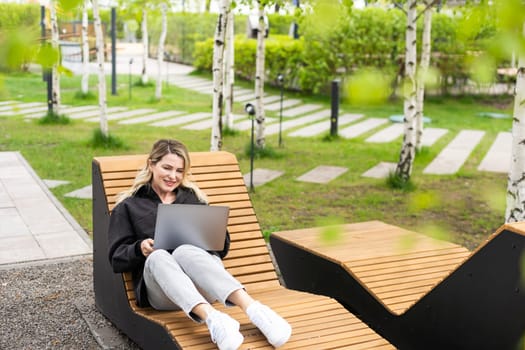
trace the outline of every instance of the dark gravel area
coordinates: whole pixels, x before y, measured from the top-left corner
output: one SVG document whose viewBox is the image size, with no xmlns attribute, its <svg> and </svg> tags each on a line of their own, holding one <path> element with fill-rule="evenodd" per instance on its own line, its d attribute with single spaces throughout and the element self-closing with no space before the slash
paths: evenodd
<svg viewBox="0 0 525 350">
<path fill-rule="evenodd" d="M 139 349 L 136 345 L 120 334 L 104 316 L 96 309 L 94 301 L 91 257 L 83 257 L 64 261 L 28 266 L 0 267 L 0 349 Z"/>
</svg>

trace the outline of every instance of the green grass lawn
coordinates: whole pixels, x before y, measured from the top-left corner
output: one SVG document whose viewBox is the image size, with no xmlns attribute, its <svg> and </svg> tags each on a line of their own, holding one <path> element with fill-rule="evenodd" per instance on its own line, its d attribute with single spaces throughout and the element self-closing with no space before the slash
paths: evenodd
<svg viewBox="0 0 525 350">
<path fill-rule="evenodd" d="M 251 196 L 260 224 L 265 232 L 338 222 L 354 222 L 368 220 L 380 220 L 424 233 L 438 235 L 471 248 L 475 247 L 504 222 L 506 175 L 480 172 L 476 169 L 498 132 L 511 130 L 511 120 L 478 117 L 479 112 L 498 112 L 511 113 L 512 98 L 466 97 L 429 97 L 426 102 L 425 115 L 432 119 L 431 126 L 449 129 L 448 133 L 431 148 L 425 149 L 415 158 L 412 179 L 417 188 L 409 192 L 389 188 L 383 180 L 363 178 L 361 174 L 381 161 L 397 162 L 402 140 L 384 144 L 372 144 L 363 142 L 372 132 L 352 140 L 340 139 L 327 141 L 325 135 L 311 138 L 293 138 L 284 136 L 284 147 L 278 148 L 278 135 L 267 137 L 267 145 L 275 151 L 276 157 L 255 159 L 255 167 L 282 170 L 285 175 L 257 189 Z M 210 131 L 191 131 L 173 127 L 160 128 L 143 125 L 120 125 L 115 122 L 109 124 L 110 133 L 124 142 L 125 147 L 120 149 L 93 148 L 89 143 L 99 124 L 76 120 L 64 125 L 42 125 L 36 120 L 27 122 L 21 117 L 0 117 L 0 151 L 20 151 L 42 179 L 69 180 L 70 184 L 51 190 L 73 216 L 88 232 L 92 232 L 91 201 L 64 197 L 65 194 L 91 183 L 91 161 L 94 156 L 117 154 L 147 153 L 152 143 L 159 138 L 176 138 L 187 144 L 191 151 L 207 151 L 210 147 Z M 119 76 L 118 96 L 112 96 L 108 91 L 108 106 L 143 107 L 165 110 L 176 109 L 190 112 L 211 110 L 211 96 L 171 86 L 163 88 L 164 97 L 160 102 L 154 99 L 154 85 L 144 87 L 133 85 L 131 100 L 129 96 L 128 76 Z M 423 175 L 422 170 L 461 129 L 485 130 L 486 135 L 458 174 L 450 176 Z M 46 102 L 46 87 L 40 75 L 14 74 L 4 76 L 0 94 L 1 100 L 34 101 Z M 346 166 L 350 170 L 327 185 L 321 185 L 299 182 L 295 178 L 319 165 Z M 223 137 L 223 150 L 237 154 L 243 174 L 249 172 L 250 160 L 246 153 L 250 140 L 249 131 Z M 370 117 L 386 117 L 402 113 L 402 101 L 398 100 L 375 106 L 351 106 L 342 101 L 341 112 L 358 112 Z M 76 97 L 80 88 L 80 77 L 62 77 L 62 103 L 70 105 L 97 104 L 97 99 L 83 99 Z M 305 103 L 320 103 L 329 108 L 331 102 L 325 97 L 303 97 Z M 96 93 L 96 77 L 91 77 L 91 90 Z M 235 113 L 243 115 L 243 105 L 237 104 Z M 267 112 L 267 116 L 279 117 L 276 113 Z"/>
</svg>

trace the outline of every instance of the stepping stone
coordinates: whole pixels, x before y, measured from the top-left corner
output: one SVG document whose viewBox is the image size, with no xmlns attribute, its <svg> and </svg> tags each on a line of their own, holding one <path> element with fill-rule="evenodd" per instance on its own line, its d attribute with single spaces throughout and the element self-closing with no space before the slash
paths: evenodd
<svg viewBox="0 0 525 350">
<path fill-rule="evenodd" d="M 323 119 L 330 118 L 331 112 L 330 110 L 322 110 L 313 114 L 298 118 L 292 119 L 287 120 L 281 123 L 282 131 L 292 128 L 304 125 Z M 280 123 L 276 123 L 268 126 L 265 131 L 265 135 L 270 135 L 278 133 L 280 128 Z"/>
<path fill-rule="evenodd" d="M 462 130 L 438 155 L 424 170 L 423 173 L 428 174 L 436 174 L 440 175 L 445 174 L 453 174 L 458 171 L 467 159 L 473 150 L 481 140 L 485 133 L 484 131 L 472 130 Z"/>
<path fill-rule="evenodd" d="M 491 146 L 489 150 L 482 161 L 478 167 L 478 170 L 482 171 L 486 171 L 502 173 L 509 173 L 511 165 L 512 143 L 512 134 L 509 132 L 500 132 Z"/>
<path fill-rule="evenodd" d="M 149 125 L 156 126 L 172 126 L 186 124 L 190 123 L 194 121 L 201 120 L 205 118 L 211 118 L 211 114 L 208 112 L 200 112 L 178 117 L 171 119 L 160 121 L 151 124 Z"/>
<path fill-rule="evenodd" d="M 388 177 L 390 173 L 394 172 L 397 166 L 397 163 L 383 162 L 381 162 L 361 175 L 364 177 L 375 178 L 381 179 L 382 178 L 386 178 Z"/>
<path fill-rule="evenodd" d="M 242 131 L 251 129 L 252 123 L 251 119 L 246 119 L 234 124 L 234 129 L 237 130 Z M 267 125 L 272 123 L 276 121 L 278 119 L 274 118 L 266 117 L 265 120 L 265 122 Z M 256 128 L 256 121 L 254 127 Z"/>
<path fill-rule="evenodd" d="M 477 114 L 479 115 L 477 116 L 484 117 L 485 117 L 497 119 L 507 119 L 512 117 L 508 114 L 499 113 L 487 112 L 482 112 Z"/>
<path fill-rule="evenodd" d="M 182 129 L 191 130 L 202 130 L 211 129 L 212 125 L 212 117 L 211 115 L 209 119 L 203 120 L 199 122 L 187 125 L 182 127 Z"/>
<path fill-rule="evenodd" d="M 353 125 L 339 131 L 340 136 L 348 139 L 357 137 L 388 122 L 388 120 L 383 118 L 370 118 Z"/>
<path fill-rule="evenodd" d="M 317 183 L 321 184 L 325 184 L 336 178 L 349 170 L 345 167 L 327 166 L 321 165 L 297 178 L 298 181 Z"/>
<path fill-rule="evenodd" d="M 57 180 L 53 180 L 43 179 L 44 184 L 49 188 L 53 188 L 58 187 L 62 185 L 65 185 L 70 183 L 69 181 Z"/>
<path fill-rule="evenodd" d="M 384 129 L 383 129 L 366 139 L 366 142 L 375 143 L 385 143 L 393 141 L 400 137 L 404 132 L 404 124 L 393 124 Z"/>
<path fill-rule="evenodd" d="M 183 88 L 189 89 L 193 89 L 201 87 L 210 87 L 212 86 L 212 82 L 205 80 L 197 80 L 195 81 L 177 85 Z"/>
<path fill-rule="evenodd" d="M 322 106 L 314 104 L 304 104 L 290 109 L 284 110 L 282 115 L 285 117 L 294 117 L 305 114 L 312 111 L 319 110 Z"/>
<path fill-rule="evenodd" d="M 253 186 L 256 187 L 263 185 L 279 177 L 285 173 L 282 171 L 278 171 L 266 169 L 259 168 L 253 170 Z M 246 187 L 250 188 L 250 174 L 252 173 L 248 173 L 243 176 Z"/>
<path fill-rule="evenodd" d="M 97 109 L 98 111 L 98 106 L 94 105 L 86 105 L 88 106 L 69 107 L 71 106 L 64 107 L 64 105 L 62 110 L 61 108 L 61 113 L 69 116 L 69 114 L 74 113 Z M 23 116 L 27 119 L 41 118 L 45 116 L 47 114 L 45 113 L 40 112 L 38 113 L 34 113 Z M 45 110 L 47 113 L 47 106 Z"/>
<path fill-rule="evenodd" d="M 113 120 L 117 120 L 124 119 L 136 116 L 140 116 L 151 113 L 157 111 L 154 109 L 144 108 L 142 109 L 137 109 L 124 111 L 116 113 L 108 113 L 107 118 L 108 121 Z M 95 117 L 95 118 L 86 119 L 86 121 L 91 122 L 99 122 L 100 118 L 99 117 Z"/>
<path fill-rule="evenodd" d="M 389 117 L 389 120 L 396 123 L 404 123 L 404 115 L 393 115 Z M 427 117 L 423 116 L 423 123 L 430 123 L 431 121 L 431 119 Z"/>
<path fill-rule="evenodd" d="M 267 96 L 263 98 L 263 103 L 268 104 L 273 103 L 271 102 L 279 101 L 280 104 L 280 96 L 278 95 L 270 95 L 272 96 Z M 283 101 L 284 103 L 284 100 Z"/>
<path fill-rule="evenodd" d="M 445 135 L 448 131 L 447 129 L 437 128 L 425 128 L 423 132 L 423 137 L 421 141 L 422 145 L 423 146 L 431 147 L 438 139 Z"/>
<path fill-rule="evenodd" d="M 87 186 L 82 188 L 68 193 L 63 196 L 67 197 L 81 199 L 92 199 L 92 187 L 93 186 L 89 185 Z"/>
<path fill-rule="evenodd" d="M 2 106 L 12 104 L 19 103 L 16 101 L 0 101 L 0 106 Z"/>
<path fill-rule="evenodd" d="M 125 124 L 127 125 L 132 124 L 145 123 L 150 122 L 161 119 L 164 119 L 177 116 L 178 115 L 184 114 L 186 112 L 180 111 L 171 110 L 171 111 L 158 112 L 158 113 L 151 114 L 136 118 L 128 119 L 119 122 L 119 124 Z"/>
<path fill-rule="evenodd" d="M 252 96 L 254 93 L 255 92 L 251 89 L 241 88 L 234 87 L 234 92 L 233 90 L 234 97 L 237 97 L 251 94 Z"/>
<path fill-rule="evenodd" d="M 48 105 L 40 102 L 33 102 L 31 103 L 18 103 L 11 105 L 4 106 L 0 107 L 0 115 L 5 116 L 9 116 L 23 114 L 25 109 L 26 110 L 35 107 L 39 107 L 46 106 Z"/>
<path fill-rule="evenodd" d="M 283 102 L 283 109 L 291 107 L 296 105 L 302 102 L 301 100 L 295 99 L 285 99 Z M 272 111 L 276 111 L 280 110 L 281 106 L 281 103 L 279 102 L 281 101 L 270 104 L 269 104 L 264 107 L 266 111 L 267 110 Z"/>
<path fill-rule="evenodd" d="M 97 120 L 99 120 L 100 116 L 100 110 L 98 106 L 97 105 L 97 109 L 90 110 L 77 113 L 75 113 L 69 116 L 70 119 L 82 119 L 97 116 Z M 125 107 L 110 107 L 106 109 L 106 114 L 127 110 L 127 108 Z"/>
<path fill-rule="evenodd" d="M 244 95 L 236 96 L 234 93 L 234 102 L 244 102 L 255 99 L 254 98 L 254 96 L 253 92 L 251 92 L 249 93 Z M 253 104 L 253 101 L 252 102 Z"/>
<path fill-rule="evenodd" d="M 324 121 L 313 124 L 289 133 L 288 136 L 295 137 L 309 137 L 313 136 L 318 135 L 329 130 L 331 126 L 330 124 L 330 120 Z M 338 117 L 338 126 L 342 126 L 350 123 L 362 118 L 364 116 L 361 114 L 344 114 Z"/>
<path fill-rule="evenodd" d="M 48 110 L 48 106 L 46 105 L 44 106 L 39 106 L 26 109 L 22 109 L 15 114 L 20 115 L 30 114 L 38 112 L 45 112 Z M 61 112 L 60 112 L 62 115 L 62 109 L 66 107 L 67 106 L 61 106 Z"/>
</svg>

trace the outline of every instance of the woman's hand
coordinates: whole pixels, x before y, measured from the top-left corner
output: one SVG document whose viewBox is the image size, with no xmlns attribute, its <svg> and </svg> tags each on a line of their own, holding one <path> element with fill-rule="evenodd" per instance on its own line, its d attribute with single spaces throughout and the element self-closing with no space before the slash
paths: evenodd
<svg viewBox="0 0 525 350">
<path fill-rule="evenodd" d="M 148 257 L 154 250 L 153 245 L 154 247 L 154 240 L 150 238 L 149 238 L 142 241 L 140 246 L 142 254 L 146 257 Z"/>
</svg>

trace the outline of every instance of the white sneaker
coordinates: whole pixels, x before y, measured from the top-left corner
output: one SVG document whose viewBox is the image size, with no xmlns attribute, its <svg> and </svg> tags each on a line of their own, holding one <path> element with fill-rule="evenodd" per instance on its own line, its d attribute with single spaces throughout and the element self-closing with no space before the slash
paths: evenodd
<svg viewBox="0 0 525 350">
<path fill-rule="evenodd" d="M 267 306 L 260 303 L 261 302 L 256 301 L 249 306 L 246 311 L 248 316 L 253 324 L 257 326 L 267 339 L 269 343 L 275 347 L 279 347 L 285 344 L 288 340 L 290 338 L 292 329 L 289 323 Z"/>
<path fill-rule="evenodd" d="M 243 342 L 244 338 L 242 334 L 239 331 L 239 323 L 228 315 L 216 310 L 207 315 L 206 322 L 213 342 L 216 343 L 220 350 L 237 350 Z"/>
</svg>

